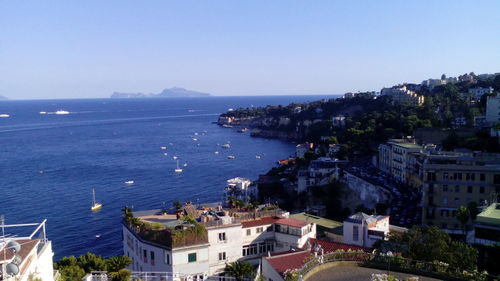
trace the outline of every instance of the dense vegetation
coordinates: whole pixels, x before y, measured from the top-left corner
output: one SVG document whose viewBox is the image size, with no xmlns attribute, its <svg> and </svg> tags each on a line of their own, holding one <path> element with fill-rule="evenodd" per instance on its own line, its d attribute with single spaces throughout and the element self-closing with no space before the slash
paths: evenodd
<svg viewBox="0 0 500 281">
<path fill-rule="evenodd" d="M 54 268 L 60 272 L 61 276 L 58 281 L 70 281 L 81 280 L 87 274 L 93 271 L 107 271 L 111 281 L 125 281 L 130 279 L 131 272 L 125 268 L 131 264 L 131 258 L 124 256 L 117 256 L 109 258 L 104 258 L 91 253 L 87 253 L 77 258 L 74 256 L 65 257 L 54 263 Z"/>
<path fill-rule="evenodd" d="M 500 74 L 493 78 L 485 79 L 478 79 L 476 83 L 463 82 L 454 84 L 448 84 L 435 87 L 431 90 L 421 86 L 418 92 L 426 97 L 423 105 L 417 106 L 406 104 L 394 104 L 388 96 L 374 97 L 372 93 L 357 93 L 353 98 L 324 100 L 305 104 L 291 104 L 287 106 L 269 106 L 265 107 L 240 109 L 222 115 L 240 118 L 258 118 L 267 119 L 259 124 L 258 129 L 280 131 L 297 133 L 299 137 L 296 141 L 324 142 L 326 137 L 335 137 L 338 142 L 342 144 L 349 155 L 368 155 L 374 152 L 377 144 L 385 141 L 390 138 L 397 138 L 412 135 L 415 129 L 427 127 L 450 129 L 450 136 L 444 145 L 446 149 L 452 149 L 460 147 L 485 150 L 500 153 L 497 138 L 490 138 L 487 131 L 479 131 L 475 136 L 457 139 L 453 133 L 455 118 L 462 117 L 466 119 L 466 127 L 473 127 L 474 117 L 484 114 L 486 105 L 486 93 L 481 99 L 480 103 L 469 102 L 466 94 L 469 88 L 478 87 L 493 87 L 496 91 L 500 91 Z M 345 126 L 334 126 L 332 119 L 336 116 L 346 116 Z"/>
<path fill-rule="evenodd" d="M 415 226 L 407 232 L 402 234 L 395 234 L 390 237 L 389 241 L 381 241 L 376 247 L 382 252 L 390 251 L 394 253 L 401 253 L 403 257 L 414 260 L 429 262 L 440 262 L 445 263 L 452 267 L 459 268 L 463 270 L 477 270 L 478 250 L 462 242 L 452 240 L 448 234 L 435 226 L 423 227 Z"/>
</svg>

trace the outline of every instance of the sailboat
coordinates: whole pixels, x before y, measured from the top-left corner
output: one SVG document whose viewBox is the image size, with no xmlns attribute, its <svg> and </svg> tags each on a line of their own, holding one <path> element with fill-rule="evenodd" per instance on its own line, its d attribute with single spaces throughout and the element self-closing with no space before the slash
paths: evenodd
<svg viewBox="0 0 500 281">
<path fill-rule="evenodd" d="M 180 167 L 179 169 L 179 162 L 177 159 L 177 167 L 174 171 L 177 173 L 181 173 L 183 171 Z"/>
<path fill-rule="evenodd" d="M 100 209 L 101 207 L 102 209 L 102 204 L 97 202 L 96 203 L 95 195 L 95 191 L 96 190 L 92 189 L 93 195 L 92 200 L 92 204 L 91 209 L 92 211 L 96 211 Z"/>
</svg>

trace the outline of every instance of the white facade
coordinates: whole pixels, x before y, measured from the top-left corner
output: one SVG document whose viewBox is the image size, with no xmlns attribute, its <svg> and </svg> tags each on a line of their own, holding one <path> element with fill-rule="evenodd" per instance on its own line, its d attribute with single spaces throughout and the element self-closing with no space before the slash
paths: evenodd
<svg viewBox="0 0 500 281">
<path fill-rule="evenodd" d="M 221 274 L 228 263 L 243 260 L 247 260 L 252 263 L 256 263 L 261 256 L 278 251 L 285 251 L 303 246 L 307 239 L 316 237 L 316 225 L 302 220 L 288 218 L 288 213 L 282 213 L 279 217 L 266 217 L 240 222 L 234 219 L 215 221 L 220 223 L 207 222 L 206 227 L 209 242 L 191 246 L 170 248 L 170 246 L 157 244 L 149 241 L 143 240 L 125 225 L 123 225 L 123 244 L 124 254 L 130 257 L 133 262 L 129 269 L 138 272 L 169 272 L 181 278 L 197 280 L 203 280 L 210 276 L 215 276 Z"/>
<path fill-rule="evenodd" d="M 500 97 L 498 94 L 494 96 L 488 96 L 487 100 L 486 113 L 486 121 L 492 123 L 490 124 L 495 124 L 499 122 L 500 122 Z"/>
<path fill-rule="evenodd" d="M 389 174 L 397 181 L 403 183 L 407 183 L 407 173 L 409 162 L 409 156 L 411 153 L 418 152 L 422 149 L 422 146 L 415 144 L 404 139 L 390 139 L 387 143 L 379 145 L 378 150 L 378 157 L 379 159 L 378 164 L 378 168 L 382 171 Z"/>
<path fill-rule="evenodd" d="M 41 223 L 36 223 L 16 225 L 2 225 L 6 233 L 5 237 L 0 236 L 0 250 L 3 254 L 0 255 L 0 280 L 9 281 L 27 281 L 35 278 L 39 278 L 44 281 L 54 281 L 53 260 L 53 254 L 51 242 L 46 238 L 45 229 L 45 220 Z M 31 235 L 24 237 L 18 236 L 17 233 L 9 233 L 10 228 L 18 230 L 21 227 L 36 227 Z M 6 268 L 17 269 L 17 272 L 12 272 Z"/>
<path fill-rule="evenodd" d="M 241 246 L 243 244 L 241 235 L 242 231 L 242 227 L 241 224 L 237 224 L 222 228 L 219 227 L 207 228 L 209 244 L 210 244 L 208 251 L 209 255 L 209 272 L 210 276 L 222 273 L 227 263 L 231 263 L 240 259 L 242 255 Z"/>
<path fill-rule="evenodd" d="M 252 181 L 246 178 L 237 177 L 227 180 L 227 185 L 224 191 L 225 202 L 230 196 L 234 197 L 239 200 L 247 202 L 251 196 L 257 197 L 257 187 L 254 185 L 252 185 Z"/>
<path fill-rule="evenodd" d="M 351 216 L 343 222 L 343 243 L 352 245 L 356 245 L 371 248 L 375 242 L 386 238 L 389 233 L 389 216 L 370 216 L 360 212 Z"/>
<path fill-rule="evenodd" d="M 416 105 L 420 105 L 424 103 L 424 96 L 420 95 L 417 94 L 417 93 L 410 90 L 405 86 L 395 86 L 397 87 L 387 88 L 383 88 L 381 91 L 381 95 L 385 95 L 390 96 L 393 101 L 397 103 L 407 103 Z"/>
<path fill-rule="evenodd" d="M 305 153 L 309 150 L 309 148 L 307 144 L 298 144 L 296 147 L 296 157 L 301 158 L 299 157 L 304 157 Z"/>
</svg>

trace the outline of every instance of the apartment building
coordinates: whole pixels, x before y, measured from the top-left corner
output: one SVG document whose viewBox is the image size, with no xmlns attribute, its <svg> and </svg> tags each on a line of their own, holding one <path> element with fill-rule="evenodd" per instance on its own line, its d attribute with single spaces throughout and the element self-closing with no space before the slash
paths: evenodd
<svg viewBox="0 0 500 281">
<path fill-rule="evenodd" d="M 2 231 L 0 234 L 0 280 L 7 281 L 27 281 L 36 278 L 46 281 L 54 281 L 53 260 L 53 254 L 51 242 L 46 236 L 45 226 L 46 220 L 39 223 L 5 225 L 2 217 L 0 217 L 0 227 Z M 27 237 L 25 233 L 30 233 Z"/>
<path fill-rule="evenodd" d="M 410 164 L 410 154 L 421 151 L 423 147 L 417 144 L 411 139 L 391 139 L 387 142 L 379 145 L 378 152 L 378 168 L 382 171 L 386 173 L 391 175 L 396 181 L 403 183 L 407 183 L 408 181 L 407 171 Z"/>
<path fill-rule="evenodd" d="M 441 152 L 434 152 L 425 154 L 425 159 L 422 166 L 423 182 L 423 198 L 422 196 L 423 225 L 435 225 L 450 233 L 460 234 L 462 227 L 456 217 L 458 208 L 462 205 L 467 206 L 470 202 L 475 202 L 479 205 L 495 200 L 497 195 L 500 191 L 500 154 L 476 153 Z"/>
<path fill-rule="evenodd" d="M 402 85 L 404 86 L 396 86 L 389 88 L 384 88 L 380 91 L 381 95 L 385 95 L 391 97 L 391 100 L 395 102 L 401 104 L 406 103 L 414 105 L 420 105 L 424 103 L 425 96 L 421 95 L 420 95 L 415 92 L 408 89 L 406 85 Z"/>
<path fill-rule="evenodd" d="M 486 121 L 493 125 L 499 122 L 500 122 L 500 97 L 498 94 L 494 96 L 488 96 L 487 100 L 486 113 Z"/>
<path fill-rule="evenodd" d="M 226 265 L 231 262 L 243 260 L 247 260 L 252 263 L 257 263 L 261 256 L 276 252 L 281 252 L 303 247 L 309 238 L 316 238 L 316 224 L 306 221 L 290 218 L 288 212 L 279 209 L 269 210 L 262 209 L 256 210 L 245 210 L 225 208 L 219 205 L 215 208 L 200 206 L 196 207 L 190 206 L 184 206 L 184 210 L 176 214 L 165 214 L 158 210 L 131 212 L 123 222 L 123 244 L 124 254 L 130 257 L 133 262 L 129 269 L 136 271 L 149 272 L 171 272 L 176 280 L 205 280 L 210 276 L 216 276 L 222 274 Z"/>
</svg>

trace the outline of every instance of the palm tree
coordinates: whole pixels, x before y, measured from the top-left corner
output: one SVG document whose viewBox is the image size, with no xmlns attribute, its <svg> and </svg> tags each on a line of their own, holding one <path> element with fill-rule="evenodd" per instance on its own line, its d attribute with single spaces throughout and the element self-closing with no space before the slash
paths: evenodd
<svg viewBox="0 0 500 281">
<path fill-rule="evenodd" d="M 226 265 L 225 272 L 227 274 L 231 276 L 236 278 L 236 280 L 241 281 L 245 279 L 245 278 L 252 279 L 254 278 L 255 274 L 255 270 L 252 265 L 248 262 L 247 261 L 243 261 L 239 262 L 238 261 Z"/>
<path fill-rule="evenodd" d="M 458 209 L 456 217 L 457 219 L 462 225 L 464 233 L 464 238 L 466 241 L 467 237 L 467 232 L 466 227 L 468 220 L 469 222 L 470 214 L 469 209 L 465 206 L 461 205 Z"/>
<path fill-rule="evenodd" d="M 114 256 L 106 260 L 107 270 L 108 271 L 113 272 L 117 272 L 121 269 L 123 269 L 130 265 L 132 261 L 129 257 L 125 256 Z"/>
</svg>

